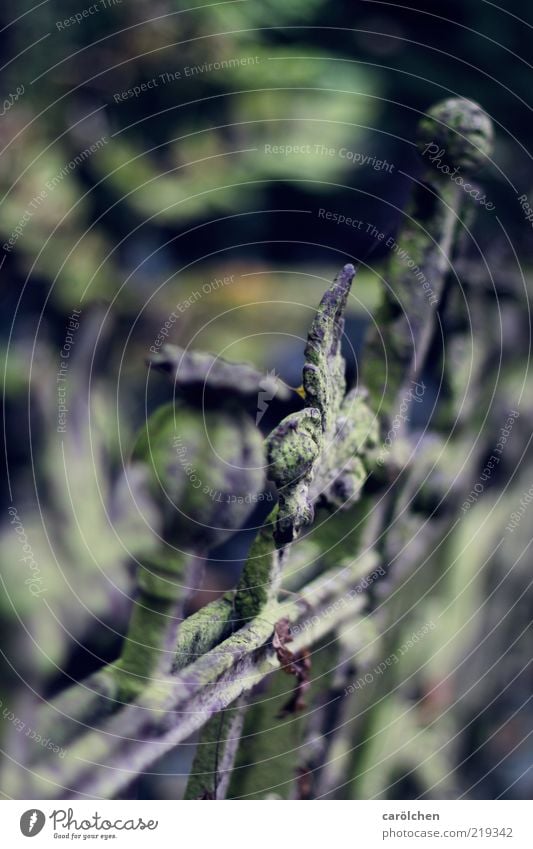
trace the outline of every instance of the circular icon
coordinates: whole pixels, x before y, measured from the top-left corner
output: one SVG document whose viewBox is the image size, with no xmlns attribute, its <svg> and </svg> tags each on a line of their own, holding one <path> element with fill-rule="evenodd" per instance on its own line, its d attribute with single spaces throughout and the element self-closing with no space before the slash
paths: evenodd
<svg viewBox="0 0 533 849">
<path fill-rule="evenodd" d="M 20 828 L 23 835 L 27 837 L 33 837 L 40 833 L 40 832 L 44 826 L 46 819 L 45 815 L 40 809 L 30 809 L 23 813 L 20 819 Z"/>
</svg>

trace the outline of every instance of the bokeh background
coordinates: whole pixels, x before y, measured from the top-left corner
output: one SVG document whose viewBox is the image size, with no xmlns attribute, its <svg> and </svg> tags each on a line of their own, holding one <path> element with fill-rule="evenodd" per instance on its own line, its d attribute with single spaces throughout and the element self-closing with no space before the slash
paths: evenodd
<svg viewBox="0 0 533 849">
<path fill-rule="evenodd" d="M 46 698 L 117 656 L 131 606 L 132 564 L 126 552 L 143 543 L 147 525 L 122 500 L 114 485 L 144 416 L 169 397 L 167 384 L 146 371 L 145 360 L 173 311 L 179 310 L 167 340 L 274 370 L 292 387 L 299 386 L 305 336 L 312 312 L 332 274 L 346 261 L 362 260 L 347 321 L 349 371 L 353 379 L 366 326 L 377 305 L 387 253 L 371 232 L 396 233 L 413 178 L 422 172 L 415 145 L 415 125 L 426 107 L 448 95 L 478 100 L 496 124 L 495 151 L 478 179 L 495 210 L 479 210 L 459 273 L 463 280 L 486 281 L 504 328 L 494 344 L 494 369 L 486 375 L 489 416 L 472 411 L 472 427 L 494 442 L 528 376 L 532 239 L 519 196 L 533 197 L 531 146 L 531 16 L 524 4 L 510 0 L 504 6 L 482 0 L 400 4 L 354 0 L 231 0 L 215 3 L 173 0 L 97 2 L 4 2 L 0 10 L 1 93 L 0 164 L 1 310 L 5 448 L 2 478 L 2 705 L 22 704 L 33 690 Z M 405 658 L 397 683 L 358 734 L 369 737 L 350 796 L 416 799 L 430 784 L 448 796 L 530 798 L 533 792 L 533 740 L 530 525 L 527 509 L 513 534 L 504 530 L 533 481 L 529 444 L 533 419 L 532 395 L 527 389 L 501 465 L 441 555 L 444 576 L 425 597 L 406 632 L 438 615 L 443 627 Z M 246 528 L 212 557 L 204 588 L 192 602 L 198 607 L 235 582 L 251 537 Z M 132 795 L 176 798 L 184 788 L 184 774 L 137 781 Z M 58 375 L 68 333 L 70 354 L 66 376 L 66 431 L 58 432 Z M 37 567 L 20 561 L 20 543 L 7 510 L 14 504 Z M 185 773 L 191 752 L 181 750 L 165 762 L 162 772 Z M 428 758 L 420 770 L 418 749 L 399 743 L 423 729 Z M 266 432 L 292 406 L 274 401 L 261 424 Z M 357 229 L 323 218 L 324 209 L 364 222 Z M 0 722 L 0 737 L 14 735 L 8 721 Z"/>
</svg>

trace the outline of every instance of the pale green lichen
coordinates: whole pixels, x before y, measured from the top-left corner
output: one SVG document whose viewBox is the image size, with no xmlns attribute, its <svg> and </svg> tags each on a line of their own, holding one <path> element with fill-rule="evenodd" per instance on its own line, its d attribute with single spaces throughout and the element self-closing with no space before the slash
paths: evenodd
<svg viewBox="0 0 533 849">
<path fill-rule="evenodd" d="M 363 359 L 363 381 L 370 391 L 372 404 L 386 422 L 392 418 L 401 392 L 417 369 L 422 368 L 434 327 L 436 313 L 442 301 L 446 279 L 450 271 L 458 228 L 471 199 L 454 177 L 456 170 L 474 171 L 485 162 L 492 146 L 492 123 L 480 107 L 472 101 L 453 98 L 436 104 L 420 122 L 418 132 L 418 145 L 425 169 L 422 179 L 416 183 L 398 235 L 385 243 L 390 250 L 390 257 L 385 275 L 387 285 L 383 287 L 383 300 L 376 316 L 375 325 L 369 333 Z"/>
<path fill-rule="evenodd" d="M 154 654 L 135 656 L 135 644 L 132 640 L 130 670 L 124 670 L 124 658 L 99 677 L 99 691 L 109 699 L 116 698 L 118 680 L 124 700 L 139 696 L 135 705 L 127 707 L 101 729 L 80 734 L 61 773 L 61 784 L 90 797 L 115 795 L 133 776 L 204 724 L 204 714 L 216 718 L 205 726 L 203 749 L 187 795 L 216 796 L 221 738 L 229 736 L 225 708 L 280 666 L 270 641 L 281 616 L 299 630 L 292 647 L 297 651 L 346 626 L 346 634 L 368 621 L 360 588 L 375 584 L 383 569 L 368 574 L 375 564 L 375 550 L 370 561 L 357 555 L 364 514 L 370 512 L 373 500 L 368 490 L 356 506 L 377 442 L 376 419 L 360 392 L 345 393 L 344 363 L 340 351 L 342 316 L 354 269 L 347 265 L 337 282 L 325 294 L 309 337 L 304 374 L 306 409 L 283 423 L 268 440 L 272 478 L 282 490 L 279 507 L 271 513 L 251 550 L 236 596 L 227 595 L 188 620 L 178 635 L 175 669 L 188 669 L 157 681 L 152 677 Z M 432 203 L 418 189 L 401 239 L 413 261 L 440 287 L 449 261 L 460 197 L 456 186 L 435 170 L 427 175 Z M 341 563 L 341 567 L 318 578 L 281 606 L 276 597 L 284 537 L 292 539 L 311 518 L 313 506 L 349 508 L 340 518 L 311 530 L 311 543 L 322 552 L 321 566 Z M 385 323 L 380 330 L 390 339 L 389 375 L 397 388 L 408 363 L 409 345 L 402 308 L 417 333 L 425 331 L 431 314 L 412 291 L 412 280 L 398 257 L 393 257 L 393 296 L 385 299 L 380 315 Z M 159 557 L 142 563 L 140 593 L 158 615 L 144 620 L 143 605 L 137 607 L 132 628 L 150 645 L 164 645 L 169 632 L 160 627 L 175 599 L 172 587 L 183 573 L 184 563 Z M 200 398 L 229 414 L 236 403 L 233 372 L 224 362 L 213 386 L 204 392 L 208 372 L 216 365 L 216 358 L 197 355 L 188 363 L 182 389 L 183 423 L 190 436 L 191 450 L 199 451 L 198 418 L 186 412 Z M 282 741 L 281 760 L 271 757 L 270 746 L 263 760 L 266 770 L 258 781 L 239 769 L 234 774 L 239 793 L 261 792 L 269 785 L 282 782 L 289 789 L 294 772 L 290 749 L 298 742 L 287 722 L 280 735 L 271 733 L 274 716 L 264 726 L 250 713 L 248 726 L 252 733 L 263 727 L 268 730 L 262 741 Z M 454 132 L 446 138 L 451 156 L 466 169 L 473 161 L 471 152 L 456 148 L 453 133 L 486 155 L 483 121 L 476 115 L 473 126 L 465 122 L 473 113 L 454 103 L 451 115 L 441 105 L 422 126 L 422 140 L 434 137 L 435 122 Z M 155 451 L 170 490 L 178 500 L 184 481 L 168 457 L 166 440 Z M 33 797 L 52 796 L 57 786 L 58 770 L 55 765 L 30 774 L 35 779 Z M 176 379 L 183 355 L 175 351 L 158 356 L 158 363 Z M 155 440 L 168 435 L 168 411 L 160 411 L 151 423 Z M 261 769 L 261 749 L 244 749 L 239 766 Z M 377 400 L 385 387 L 380 368 L 370 362 L 372 392 Z M 253 398 L 254 370 L 242 371 L 243 397 Z M 139 441 L 136 459 L 145 463 L 150 447 L 149 433 Z M 76 706 L 87 696 L 85 688 L 71 694 L 70 704 Z M 354 655 L 376 641 L 367 637 L 350 649 Z M 204 508 L 192 496 L 188 503 L 191 513 Z M 100 761 L 111 768 L 94 772 L 93 762 Z M 239 633 L 231 634 L 232 627 L 252 619 Z M 281 675 L 274 684 L 291 686 Z M 141 748 L 135 741 L 148 730 Z"/>
<path fill-rule="evenodd" d="M 358 499 L 367 476 L 364 459 L 368 450 L 376 446 L 378 437 L 377 422 L 368 407 L 361 392 L 353 390 L 346 395 L 345 362 L 341 350 L 345 306 L 356 269 L 348 263 L 322 298 L 308 336 L 303 374 L 306 408 L 288 416 L 275 428 L 266 441 L 268 478 L 276 484 L 279 500 L 278 509 L 272 513 L 251 549 L 236 595 L 237 618 L 247 621 L 256 616 L 278 588 L 283 558 L 287 557 L 288 547 L 304 527 L 313 523 L 315 505 L 346 509 Z"/>
<path fill-rule="evenodd" d="M 211 547 L 224 541 L 244 523 L 263 489 L 265 480 L 263 439 L 247 408 L 248 397 L 259 390 L 263 376 L 250 366 L 229 363 L 208 355 L 168 346 L 153 358 L 152 365 L 171 375 L 178 396 L 176 400 L 159 408 L 148 419 L 137 440 L 132 455 L 132 462 L 148 469 L 151 491 L 163 517 L 163 542 L 159 553 L 139 563 L 138 592 L 120 659 L 109 670 L 119 684 L 119 697 L 126 702 L 140 694 L 150 679 L 166 674 L 176 661 L 175 650 L 178 629 L 183 617 L 183 605 L 187 590 L 187 571 L 198 557 L 204 557 Z"/>
<path fill-rule="evenodd" d="M 311 327 L 305 352 L 306 361 L 303 368 L 303 385 L 308 406 L 302 411 L 283 420 L 267 439 L 268 476 L 277 486 L 279 494 L 279 511 L 275 534 L 279 546 L 290 543 L 304 526 L 313 521 L 315 503 L 324 503 L 334 507 L 346 508 L 358 498 L 367 474 L 362 458 L 366 450 L 377 443 L 377 425 L 361 394 L 355 390 L 346 395 L 345 362 L 341 349 L 346 303 L 356 268 L 347 264 L 322 299 Z"/>
<path fill-rule="evenodd" d="M 193 662 L 227 637 L 233 629 L 234 607 L 233 593 L 229 593 L 211 602 L 184 620 L 178 632 L 176 644 L 173 671 L 177 672 Z"/>
<path fill-rule="evenodd" d="M 285 418 L 267 440 L 268 477 L 277 485 L 279 498 L 279 512 L 276 525 L 276 541 L 281 545 L 292 540 L 302 526 L 311 523 L 313 516 L 313 506 L 307 495 L 312 480 L 314 468 L 320 457 L 323 436 L 321 415 L 317 409 L 308 408 Z"/>
<path fill-rule="evenodd" d="M 493 127 L 491 119 L 475 101 L 459 98 L 449 98 L 435 104 L 419 122 L 417 137 L 417 145 L 424 156 L 430 146 L 436 146 L 435 153 L 441 152 L 440 159 L 453 167 L 470 171 L 476 170 L 485 163 L 492 151 L 493 141 Z"/>
<path fill-rule="evenodd" d="M 208 722 L 203 730 L 198 743 L 184 798 L 191 800 L 214 800 L 225 795 L 225 786 L 228 777 L 225 773 L 228 767 L 228 752 L 235 748 L 235 739 L 239 737 L 242 730 L 242 709 L 234 708 L 227 710 L 221 711 L 213 721 Z M 231 757 L 229 766 L 233 766 Z"/>
<path fill-rule="evenodd" d="M 271 513 L 260 530 L 252 545 L 247 558 L 240 581 L 235 594 L 235 609 L 236 625 L 252 620 L 258 611 L 262 609 L 268 601 L 272 591 L 272 586 L 277 576 L 278 562 L 278 551 L 274 537 L 274 529 L 278 514 L 278 506 Z"/>
</svg>

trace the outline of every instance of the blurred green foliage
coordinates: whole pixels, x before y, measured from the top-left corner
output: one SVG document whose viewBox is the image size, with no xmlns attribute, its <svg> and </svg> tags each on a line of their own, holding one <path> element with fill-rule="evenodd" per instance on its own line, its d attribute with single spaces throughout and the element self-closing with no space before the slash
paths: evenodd
<svg viewBox="0 0 533 849">
<path fill-rule="evenodd" d="M 341 211 L 393 233 L 415 168 L 413 130 L 419 113 L 448 92 L 477 99 L 497 123 L 497 150 L 482 182 L 506 230 L 500 230 L 495 217 L 481 216 L 474 231 L 505 302 L 510 280 L 519 277 L 514 249 L 528 268 L 532 242 L 515 194 L 532 192 L 533 170 L 527 148 L 531 135 L 527 60 L 531 39 L 524 4 L 514 0 L 502 6 L 470 0 L 413 0 L 411 9 L 393 4 L 288 0 L 202 2 L 124 0 L 74 23 L 63 23 L 86 7 L 82 0 L 51 0 L 37 5 L 27 0 L 0 9 L 0 43 L 5 59 L 2 88 L 5 97 L 24 87 L 0 121 L 0 238 L 4 244 L 20 228 L 13 250 L 3 251 L 0 321 L 5 372 L 7 460 L 10 474 L 4 478 L 3 503 L 13 496 L 47 585 L 50 614 L 44 618 L 20 579 L 19 544 L 7 520 L 2 530 L 4 581 L 2 634 L 8 667 L 13 657 L 25 657 L 22 671 L 44 687 L 58 685 L 58 666 L 78 677 L 113 651 L 127 620 L 131 551 L 150 545 L 150 503 L 139 481 L 140 518 L 119 478 L 136 427 L 158 401 L 169 398 L 161 383 L 146 379 L 143 361 L 170 313 L 208 284 L 210 290 L 182 312 L 168 340 L 280 370 L 289 382 L 298 375 L 310 313 L 336 268 L 345 260 L 367 255 L 366 233 L 318 220 L 318 208 Z M 474 534 L 493 504 L 485 501 L 464 523 L 448 549 L 431 567 L 434 579 L 445 561 L 453 566 L 418 614 L 426 622 L 438 611 L 450 639 L 446 646 L 425 644 L 398 675 L 413 675 L 416 684 L 386 698 L 368 725 L 390 730 L 373 738 L 371 727 L 358 729 L 367 744 L 355 771 L 354 791 L 364 796 L 385 793 L 391 776 L 410 773 L 414 752 L 380 764 L 418 726 L 430 756 L 422 782 L 448 788 L 440 749 L 449 719 L 434 729 L 458 694 L 468 693 L 456 723 L 475 716 L 512 677 L 501 669 L 472 696 L 461 676 L 447 690 L 447 677 L 464 654 L 527 586 L 527 564 L 513 571 L 513 591 L 488 603 L 489 616 L 475 613 L 519 556 L 517 537 L 527 546 L 526 521 L 487 567 L 485 554 L 494 542 L 488 532 L 480 546 Z M 56 432 L 56 375 L 67 316 L 74 306 L 83 309 L 79 345 L 86 355 L 69 375 L 71 425 L 61 445 Z M 354 346 L 379 300 L 380 268 L 361 269 L 349 308 Z M 532 412 L 526 408 L 514 436 L 521 447 L 495 485 L 503 488 L 519 460 L 526 468 L 497 509 L 503 524 L 531 480 L 521 453 L 531 434 Z M 512 386 L 493 427 L 513 402 L 527 353 L 527 327 L 515 335 L 517 305 L 510 322 L 512 343 L 505 380 Z M 495 759 L 513 747 L 491 742 L 497 721 L 480 717 L 471 749 L 484 740 Z M 394 163 L 392 174 L 359 165 L 337 154 L 341 148 Z M 528 615 L 523 611 L 493 650 L 496 656 L 512 643 Z M 83 327 L 103 301 L 104 338 Z M 264 145 L 301 148 L 307 152 L 266 153 Z M 519 693 L 500 708 L 505 719 L 521 701 Z M 519 776 L 522 760 L 509 759 L 506 775 Z M 213 288 L 211 281 L 233 275 L 232 284 Z M 405 777 L 399 792 L 416 794 Z M 315 146 L 335 149 L 335 156 L 316 152 Z M 16 686 L 16 674 L 10 670 L 5 686 Z M 493 776 L 486 792 L 501 788 Z M 425 693 L 422 710 L 411 707 Z M 524 781 L 516 793 L 532 792 Z"/>
</svg>

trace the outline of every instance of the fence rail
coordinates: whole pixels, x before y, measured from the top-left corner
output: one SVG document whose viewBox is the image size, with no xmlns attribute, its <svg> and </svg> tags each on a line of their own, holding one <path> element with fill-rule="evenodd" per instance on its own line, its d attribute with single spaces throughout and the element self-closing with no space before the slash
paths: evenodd
<svg viewBox="0 0 533 849">
<path fill-rule="evenodd" d="M 417 572 L 412 585 L 422 597 L 432 579 L 428 556 L 449 539 L 457 521 L 457 506 L 471 487 L 478 454 L 474 451 L 458 475 L 450 470 L 450 455 L 465 433 L 456 409 L 465 383 L 453 357 L 442 358 L 447 400 L 438 428 L 419 434 L 408 427 L 414 405 L 419 403 L 428 362 L 443 332 L 453 349 L 465 332 L 447 321 L 458 283 L 455 267 L 463 232 L 469 232 L 472 204 L 462 185 L 451 177 L 454 168 L 471 174 L 489 154 L 492 132 L 489 118 L 472 102 L 453 99 L 436 105 L 420 122 L 418 139 L 425 173 L 413 179 L 412 196 L 392 252 L 379 312 L 364 351 L 362 388 L 347 391 L 341 347 L 345 307 L 358 266 L 348 263 L 323 297 L 309 333 L 303 376 L 304 407 L 281 422 L 264 444 L 247 408 L 262 376 L 246 366 L 221 363 L 168 346 L 152 358 L 152 366 L 169 374 L 181 398 L 176 414 L 172 406 L 154 414 L 133 453 L 134 466 L 158 462 L 178 502 L 186 488 L 186 454 L 177 456 L 172 439 L 176 433 L 206 479 L 218 491 L 228 490 L 223 468 L 202 469 L 198 390 L 221 443 L 229 438 L 253 457 L 232 490 L 241 493 L 221 521 L 216 498 L 195 517 L 204 526 L 236 524 L 247 509 L 245 493 L 261 491 L 262 482 L 252 467 L 266 453 L 268 476 L 277 489 L 278 501 L 253 543 L 238 587 L 183 621 L 184 585 L 193 585 L 197 560 L 221 539 L 194 535 L 186 525 L 167 527 L 166 543 L 191 550 L 181 557 L 167 547 L 142 561 L 138 595 L 121 658 L 39 708 L 36 724 L 67 750 L 65 759 L 52 758 L 44 749 L 6 777 L 7 792 L 17 798 L 111 798 L 118 795 L 169 751 L 202 729 L 186 795 L 190 798 L 219 799 L 227 794 L 251 797 L 272 779 L 250 737 L 260 733 L 265 700 L 286 701 L 285 716 L 267 732 L 274 751 L 276 735 L 296 720 L 311 755 L 301 763 L 298 744 L 275 759 L 280 768 L 279 793 L 307 798 L 311 781 L 315 792 L 330 793 L 353 778 L 355 748 L 342 739 L 342 728 L 351 721 L 357 731 L 358 707 L 379 698 L 380 675 L 367 671 L 392 653 L 398 622 L 407 618 L 413 598 L 400 587 Z M 318 517 L 326 514 L 350 520 L 341 526 L 331 555 L 337 563 L 308 581 L 306 572 L 328 549 Z M 322 699 L 312 693 L 316 647 L 328 658 Z M 431 145 L 438 145 L 447 168 L 436 167 L 426 155 Z M 349 686 L 366 673 L 371 678 L 368 688 Z M 380 607 L 385 598 L 397 599 L 386 617 Z"/>
</svg>

